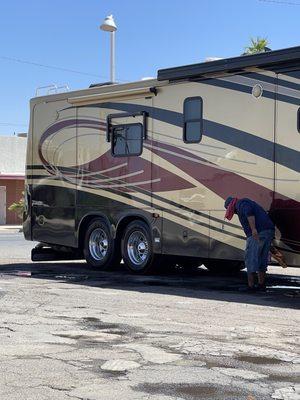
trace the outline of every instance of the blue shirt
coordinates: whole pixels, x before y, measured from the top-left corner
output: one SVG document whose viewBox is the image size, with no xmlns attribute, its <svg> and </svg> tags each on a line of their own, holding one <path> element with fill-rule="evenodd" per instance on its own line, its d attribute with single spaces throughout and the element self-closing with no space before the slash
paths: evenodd
<svg viewBox="0 0 300 400">
<path fill-rule="evenodd" d="M 247 237 L 252 236 L 252 233 L 247 217 L 251 216 L 255 216 L 255 221 L 256 229 L 258 233 L 265 230 L 275 230 L 274 224 L 265 210 L 258 204 L 250 199 L 245 198 L 238 201 L 235 208 L 241 224 Z"/>
</svg>

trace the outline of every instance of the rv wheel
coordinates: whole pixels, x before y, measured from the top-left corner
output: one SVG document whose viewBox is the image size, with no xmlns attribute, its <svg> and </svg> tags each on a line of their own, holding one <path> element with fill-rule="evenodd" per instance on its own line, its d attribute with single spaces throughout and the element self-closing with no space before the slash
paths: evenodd
<svg viewBox="0 0 300 400">
<path fill-rule="evenodd" d="M 132 272 L 138 274 L 143 274 L 153 272 L 155 268 L 157 268 L 160 258 L 153 253 L 152 244 L 152 240 L 150 232 L 148 227 L 146 223 L 142 221 L 132 221 L 127 227 L 124 234 L 122 241 L 122 256 L 125 264 L 128 269 Z"/>
<path fill-rule="evenodd" d="M 220 260 L 215 260 L 211 259 L 204 262 L 205 267 L 210 271 L 214 273 L 227 274 L 233 274 L 238 273 L 243 269 L 245 268 L 244 263 L 241 261 Z"/>
<path fill-rule="evenodd" d="M 120 249 L 117 248 L 115 240 L 113 240 L 109 229 L 106 223 L 104 223 L 102 219 L 98 218 L 93 220 L 90 224 L 86 232 L 84 244 L 84 255 L 86 260 L 88 264 L 99 269 L 107 269 L 120 264 L 121 258 L 120 253 Z"/>
</svg>

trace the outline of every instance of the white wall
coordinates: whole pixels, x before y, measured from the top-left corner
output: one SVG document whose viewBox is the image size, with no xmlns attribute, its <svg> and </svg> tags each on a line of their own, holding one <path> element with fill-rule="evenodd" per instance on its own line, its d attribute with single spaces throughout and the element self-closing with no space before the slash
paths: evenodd
<svg viewBox="0 0 300 400">
<path fill-rule="evenodd" d="M 12 136 L 8 137 L 0 136 L 0 174 L 25 174 L 26 147 L 27 142 L 27 138 L 22 137 Z"/>
</svg>

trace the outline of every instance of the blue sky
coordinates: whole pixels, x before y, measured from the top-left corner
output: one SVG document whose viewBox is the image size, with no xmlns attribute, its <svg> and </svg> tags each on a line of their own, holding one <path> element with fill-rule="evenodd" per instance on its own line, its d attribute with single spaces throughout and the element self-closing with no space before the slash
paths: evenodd
<svg viewBox="0 0 300 400">
<path fill-rule="evenodd" d="M 0 35 L 1 39 L 0 54 L 1 83 L 0 110 L 0 134 L 9 135 L 27 130 L 29 115 L 29 99 L 33 96 L 37 87 L 53 83 L 69 85 L 71 89 L 85 88 L 91 83 L 109 80 L 109 35 L 99 30 L 98 26 L 107 14 L 113 13 L 118 27 L 116 38 L 116 75 L 119 80 L 126 81 L 137 80 L 146 76 L 156 76 L 156 69 L 199 62 L 210 56 L 227 57 L 240 54 L 248 43 L 251 36 L 268 37 L 272 50 L 299 45 L 299 30 L 300 0 L 150 0 L 11 0 L 0 2 Z M 84 72 L 92 75 L 85 75 L 31 65 L 10 60 L 11 58 Z"/>
</svg>

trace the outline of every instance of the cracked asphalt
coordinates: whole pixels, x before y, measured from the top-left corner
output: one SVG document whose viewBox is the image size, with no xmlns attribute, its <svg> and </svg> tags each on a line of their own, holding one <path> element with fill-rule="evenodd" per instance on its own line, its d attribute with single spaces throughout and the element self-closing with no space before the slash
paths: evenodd
<svg viewBox="0 0 300 400">
<path fill-rule="evenodd" d="M 277 267 L 270 268 L 267 293 L 245 294 L 238 290 L 246 281 L 245 271 L 236 276 L 217 276 L 201 268 L 193 274 L 177 269 L 155 276 L 131 276 L 121 267 L 111 272 L 99 272 L 87 267 L 84 262 L 44 263 L 30 263 L 29 254 L 32 243 L 26 243 L 18 232 L 0 231 L 0 400 L 53 400 L 82 399 L 86 400 L 141 399 L 166 400 L 177 399 L 238 400 L 257 400 L 272 399 L 291 400 L 300 399 L 300 370 L 299 329 L 300 269 L 283 270 Z"/>
</svg>

